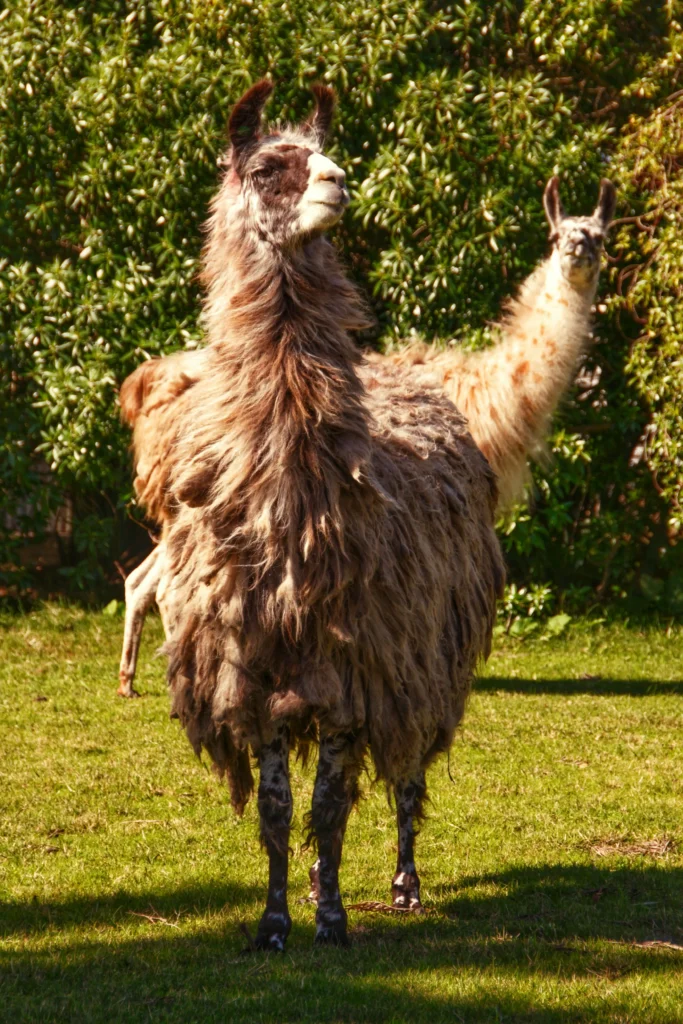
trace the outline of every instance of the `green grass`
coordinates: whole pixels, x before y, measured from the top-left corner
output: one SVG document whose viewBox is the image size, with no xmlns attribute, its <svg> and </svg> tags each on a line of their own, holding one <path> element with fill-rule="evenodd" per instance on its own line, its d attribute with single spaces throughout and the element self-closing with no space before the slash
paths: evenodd
<svg viewBox="0 0 683 1024">
<path fill-rule="evenodd" d="M 311 793 L 312 771 L 294 767 L 293 782 L 297 802 L 291 874 L 292 933 L 285 956 L 244 955 L 240 923 L 256 926 L 265 891 L 266 862 L 258 847 L 254 804 L 241 822 L 233 817 L 224 787 L 197 758 L 168 712 L 163 661 L 153 656 L 162 633 L 155 618 L 146 627 L 139 677 L 143 700 L 125 702 L 114 695 L 122 620 L 53 606 L 22 617 L 0 618 L 0 802 L 0 1020 L 19 1021 L 441 1022 L 680 1022 L 683 1018 L 683 762 L 680 707 L 683 690 L 683 629 L 640 632 L 620 626 L 578 624 L 563 639 L 499 645 L 480 681 L 450 759 L 437 762 L 430 775 L 431 808 L 418 845 L 426 918 L 401 918 L 349 912 L 353 946 L 347 951 L 313 949 L 313 908 L 301 903 L 311 854 L 302 850 L 301 822 Z M 394 819 L 382 792 L 366 783 L 366 797 L 351 818 L 341 873 L 345 902 L 387 899 L 395 855 Z M 661 843 L 654 856 L 637 851 L 646 840 Z"/>
</svg>

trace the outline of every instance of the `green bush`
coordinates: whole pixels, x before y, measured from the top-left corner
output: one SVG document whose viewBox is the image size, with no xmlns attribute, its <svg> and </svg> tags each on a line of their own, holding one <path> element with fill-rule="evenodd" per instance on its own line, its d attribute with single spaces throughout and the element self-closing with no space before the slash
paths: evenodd
<svg viewBox="0 0 683 1024">
<path fill-rule="evenodd" d="M 620 222 L 613 236 L 588 371 L 558 417 L 552 466 L 537 473 L 534 506 L 506 523 L 505 538 L 513 576 L 520 585 L 548 584 L 571 604 L 620 596 L 636 589 L 662 609 L 675 611 L 681 560 L 674 542 L 683 527 L 678 503 L 683 453 L 681 324 L 682 235 L 680 63 L 682 34 L 672 5 L 610 0 L 439 3 L 413 0 L 362 3 L 198 0 L 9 0 L 0 17 L 0 162 L 1 292 L 0 325 L 3 514 L 21 503 L 37 536 L 65 492 L 75 502 L 75 578 L 82 584 L 112 561 L 117 522 L 131 498 L 127 434 L 117 422 L 117 385 L 145 357 L 201 343 L 196 276 L 201 237 L 230 105 L 248 83 L 267 73 L 278 82 L 271 113 L 298 119 L 309 106 L 305 86 L 321 78 L 336 86 L 341 104 L 331 153 L 349 171 L 355 202 L 338 237 L 352 271 L 374 300 L 380 345 L 411 333 L 477 346 L 487 341 L 486 323 L 546 250 L 541 191 L 550 173 L 561 173 L 566 206 L 574 212 L 592 208 L 600 175 L 609 174 L 620 187 Z M 22 530 L 0 515 L 0 564 L 10 576 Z M 36 469 L 41 458 L 52 468 L 50 479 Z"/>
</svg>

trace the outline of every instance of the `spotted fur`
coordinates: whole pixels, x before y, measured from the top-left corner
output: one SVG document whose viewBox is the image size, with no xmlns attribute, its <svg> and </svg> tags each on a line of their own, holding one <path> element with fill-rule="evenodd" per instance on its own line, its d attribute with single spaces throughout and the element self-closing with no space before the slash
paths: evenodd
<svg viewBox="0 0 683 1024">
<path fill-rule="evenodd" d="M 592 217 L 567 217 L 562 207 L 557 179 L 553 177 L 546 188 L 544 200 L 551 231 L 552 254 L 527 279 L 498 329 L 499 341 L 491 348 L 479 353 L 465 353 L 457 347 L 439 351 L 418 340 L 388 358 L 397 364 L 412 368 L 417 378 L 439 382 L 464 416 L 473 435 L 495 471 L 498 479 L 500 507 L 504 507 L 522 499 L 529 480 L 528 458 L 542 458 L 553 412 L 571 383 L 590 338 L 591 308 L 596 292 L 604 240 L 615 209 L 615 188 L 606 180 L 602 181 L 598 203 Z"/>
<path fill-rule="evenodd" d="M 291 918 L 288 910 L 287 898 L 289 833 L 291 825 L 293 804 L 289 778 L 289 738 L 287 725 L 281 722 L 273 731 L 272 737 L 262 743 L 258 749 L 259 775 L 258 802 L 262 842 L 269 856 L 269 877 L 266 907 L 260 922 L 256 938 L 257 948 L 279 952 L 283 951 L 287 937 L 291 929 Z"/>
<path fill-rule="evenodd" d="M 397 816 L 398 834 L 398 851 L 396 872 L 392 881 L 392 903 L 396 907 L 422 913 L 422 905 L 420 901 L 420 883 L 414 857 L 415 823 L 423 817 L 423 805 L 426 794 L 426 785 L 424 773 L 420 772 L 412 779 L 398 782 L 394 789 Z"/>
<path fill-rule="evenodd" d="M 309 839 L 317 844 L 318 859 L 312 871 L 316 892 L 316 942 L 320 944 L 347 945 L 346 929 L 348 917 L 343 907 L 339 887 L 339 873 L 344 835 L 349 814 L 358 797 L 358 777 L 362 765 L 364 744 L 362 737 L 355 733 L 341 733 L 322 736 L 311 810 L 308 817 Z"/>
</svg>

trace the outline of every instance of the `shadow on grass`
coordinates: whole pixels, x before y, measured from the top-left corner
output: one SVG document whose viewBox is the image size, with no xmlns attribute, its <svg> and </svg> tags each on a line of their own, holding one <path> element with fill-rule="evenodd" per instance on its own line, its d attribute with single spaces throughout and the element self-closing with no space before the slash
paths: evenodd
<svg viewBox="0 0 683 1024">
<path fill-rule="evenodd" d="M 154 915 L 173 920 L 180 914 L 205 914 L 228 907 L 236 908 L 264 897 L 262 887 L 231 883 L 214 883 L 205 885 L 189 885 L 174 889 L 160 890 L 132 894 L 122 891 L 95 897 L 78 897 L 70 899 L 41 902 L 36 899 L 25 902 L 0 902 L 0 938 L 7 938 L 13 934 L 28 935 L 49 930 L 65 931 L 86 926 L 115 926 L 130 922 L 130 916 Z"/>
<path fill-rule="evenodd" d="M 649 858 L 639 858 L 639 863 L 624 865 L 624 858 L 602 858 L 598 864 L 521 866 L 491 874 L 466 876 L 452 886 L 437 886 L 435 890 L 440 911 L 477 939 L 489 938 L 501 932 L 552 942 L 602 939 L 614 942 L 635 942 L 677 935 L 683 940 L 683 866 L 658 863 Z"/>
<path fill-rule="evenodd" d="M 239 956 L 243 943 L 233 918 L 194 923 L 186 916 L 178 929 L 142 927 L 139 938 L 115 934 L 122 913 L 155 909 L 171 919 L 177 910 L 193 908 L 198 914 L 255 897 L 254 889 L 237 886 L 187 888 L 132 897 L 119 893 L 102 900 L 77 900 L 51 906 L 53 928 L 79 923 L 111 926 L 30 952 L 23 947 L 5 955 L 6 1007 L 12 1009 L 12 1020 L 62 1019 L 110 1022 L 114 1020 L 376 1022 L 498 1021 L 549 1024 L 647 1019 L 633 1015 L 633 993 L 619 992 L 614 983 L 634 972 L 640 977 L 676 974 L 681 956 L 672 950 L 637 947 L 632 942 L 663 938 L 662 930 L 680 926 L 683 868 L 647 864 L 641 867 L 561 865 L 513 868 L 494 875 L 469 875 L 455 886 L 437 888 L 437 904 L 425 918 L 385 918 L 350 913 L 353 947 L 349 950 L 321 950 L 313 948 L 313 915 L 295 925 L 286 956 Z M 577 985 L 578 994 L 557 998 L 557 987 Z M 25 931 L 35 910 L 25 904 Z M 599 991 L 601 980 L 608 984 L 608 993 Z"/>
<path fill-rule="evenodd" d="M 658 696 L 683 696 L 683 681 L 639 680 L 628 680 L 594 677 L 587 679 L 530 679 L 492 676 L 477 679 L 474 685 L 475 691 L 486 692 L 504 691 L 518 693 L 569 695 L 583 694 L 628 696 L 635 697 Z"/>
</svg>

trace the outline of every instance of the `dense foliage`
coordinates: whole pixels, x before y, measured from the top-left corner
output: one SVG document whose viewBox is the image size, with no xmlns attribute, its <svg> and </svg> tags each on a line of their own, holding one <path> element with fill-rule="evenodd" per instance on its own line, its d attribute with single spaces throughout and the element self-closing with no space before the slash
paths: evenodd
<svg viewBox="0 0 683 1024">
<path fill-rule="evenodd" d="M 596 345 L 556 426 L 553 464 L 538 471 L 532 509 L 519 511 L 504 527 L 517 600 L 533 607 L 562 592 L 576 603 L 637 592 L 666 611 L 683 610 L 680 484 L 683 461 L 682 385 L 683 179 L 681 175 L 683 98 L 678 93 L 683 35 L 672 5 L 624 0 L 565 0 L 561 2 L 382 0 L 372 4 L 205 0 L 9 0 L 0 17 L 0 225 L 3 241 L 0 266 L 0 448 L 0 564 L 9 573 L 28 527 L 38 536 L 51 510 L 67 492 L 75 506 L 75 579 L 86 583 L 99 564 L 107 571 L 131 489 L 126 434 L 118 423 L 115 396 L 120 381 L 145 357 L 200 343 L 198 269 L 201 236 L 230 104 L 247 84 L 266 73 L 278 82 L 271 112 L 297 119 L 309 105 L 305 85 L 322 78 L 337 88 L 341 105 L 331 154 L 349 171 L 355 202 L 338 239 L 357 278 L 374 298 L 378 344 L 394 343 L 416 329 L 430 339 L 485 344 L 487 322 L 546 250 L 541 190 L 551 172 L 561 173 L 566 207 L 575 213 L 592 209 L 600 176 L 608 173 L 620 188 L 620 204 L 596 324 Z"/>
</svg>

